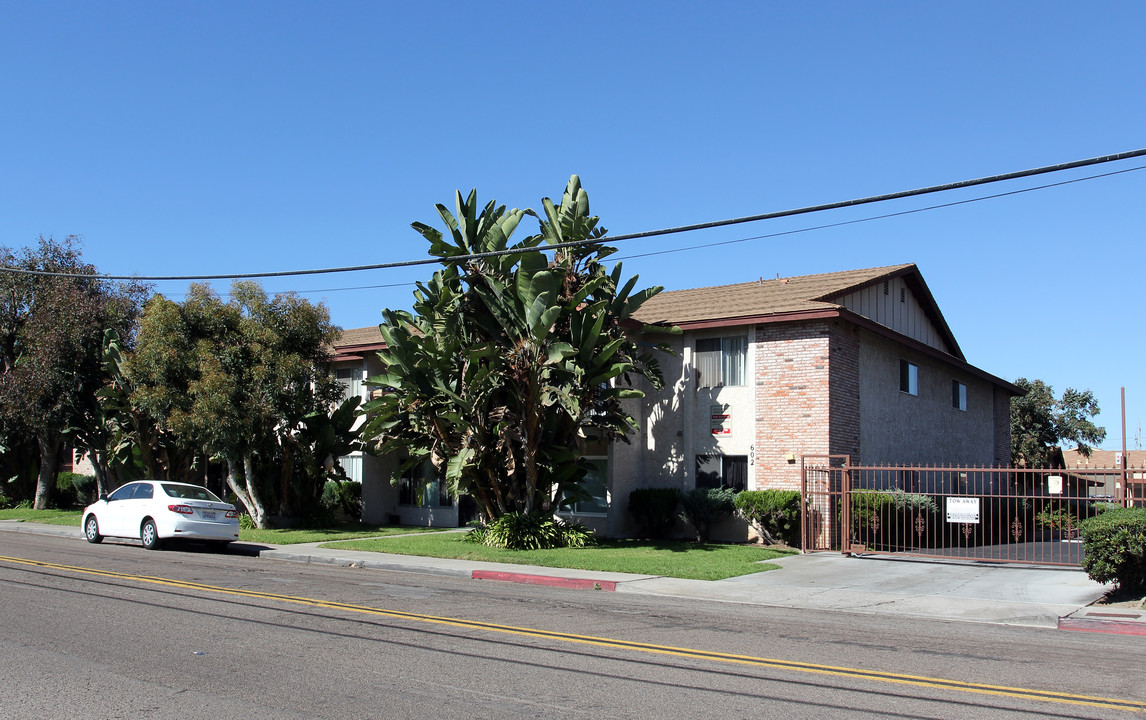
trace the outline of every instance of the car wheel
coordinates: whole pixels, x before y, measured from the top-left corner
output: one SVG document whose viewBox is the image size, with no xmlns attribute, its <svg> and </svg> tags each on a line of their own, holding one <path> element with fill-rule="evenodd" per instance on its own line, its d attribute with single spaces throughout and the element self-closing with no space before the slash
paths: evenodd
<svg viewBox="0 0 1146 720">
<path fill-rule="evenodd" d="M 140 537 L 144 549 L 153 550 L 159 549 L 161 543 L 156 526 L 153 520 L 149 518 L 142 523 Z"/>
<path fill-rule="evenodd" d="M 93 515 L 89 515 L 84 524 L 84 531 L 85 539 L 90 543 L 100 543 L 103 538 L 99 531 L 97 518 Z"/>
</svg>

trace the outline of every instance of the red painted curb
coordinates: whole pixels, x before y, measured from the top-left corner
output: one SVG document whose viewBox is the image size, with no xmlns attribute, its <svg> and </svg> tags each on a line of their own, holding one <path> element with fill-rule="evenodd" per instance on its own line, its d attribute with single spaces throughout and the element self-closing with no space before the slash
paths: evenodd
<svg viewBox="0 0 1146 720">
<path fill-rule="evenodd" d="M 494 580 L 561 587 L 575 589 L 594 589 L 608 591 L 616 591 L 616 582 L 610 581 L 574 578 L 567 578 L 506 572 L 474 570 L 472 574 L 472 579 Z"/>
<path fill-rule="evenodd" d="M 1146 636 L 1146 622 L 1136 621 L 1123 621 L 1110 619 L 1064 617 L 1058 619 L 1058 629 L 1065 630 L 1141 636 Z"/>
</svg>

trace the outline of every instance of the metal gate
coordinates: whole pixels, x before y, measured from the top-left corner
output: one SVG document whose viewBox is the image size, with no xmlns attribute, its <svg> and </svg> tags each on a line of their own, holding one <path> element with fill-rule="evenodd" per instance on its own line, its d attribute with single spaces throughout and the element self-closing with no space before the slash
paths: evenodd
<svg viewBox="0 0 1146 720">
<path fill-rule="evenodd" d="M 1032 469 L 971 467 L 853 466 L 848 456 L 805 456 L 802 460 L 801 535 L 805 552 L 832 551 L 848 553 L 874 553 L 981 561 L 1054 565 L 1079 565 L 1083 549 L 1077 533 L 1077 523 L 1103 509 L 1102 504 L 1142 504 L 1146 469 Z"/>
</svg>

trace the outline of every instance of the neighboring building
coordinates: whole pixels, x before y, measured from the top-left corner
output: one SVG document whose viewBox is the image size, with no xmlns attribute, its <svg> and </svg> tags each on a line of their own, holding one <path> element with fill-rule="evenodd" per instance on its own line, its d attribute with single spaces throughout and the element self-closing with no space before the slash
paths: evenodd
<svg viewBox="0 0 1146 720">
<path fill-rule="evenodd" d="M 396 522 L 401 524 L 437 527 L 456 527 L 471 519 L 465 510 L 459 513 L 459 501 L 448 496 L 430 467 L 413 468 L 404 473 L 398 484 L 391 483 L 391 479 L 402 463 L 400 458 L 380 457 L 357 451 L 338 460 L 349 478 L 362 483 L 363 521 L 370 523 Z M 332 367 L 337 378 L 344 388 L 344 397 L 358 396 L 365 402 L 369 400 L 370 390 L 365 381 L 370 377 L 380 374 L 383 369 L 378 353 L 385 350 L 385 343 L 377 326 L 345 330 L 335 343 Z M 463 508 L 468 508 L 468 503 L 461 503 Z"/>
<path fill-rule="evenodd" d="M 1062 450 L 1064 470 L 1074 471 L 1088 480 L 1089 496 L 1107 499 L 1114 499 L 1120 495 L 1122 476 L 1125 470 L 1128 491 L 1131 497 L 1139 503 L 1146 498 L 1146 450 L 1126 450 L 1124 465 L 1122 450 L 1104 450 L 1094 449 L 1088 457 L 1075 450 Z"/>
<path fill-rule="evenodd" d="M 641 429 L 630 441 L 596 449 L 589 479 L 596 498 L 569 515 L 608 536 L 629 536 L 635 529 L 625 506 L 633 488 L 729 486 L 741 489 L 799 489 L 802 455 L 848 455 L 861 464 L 1005 465 L 1009 463 L 1009 401 L 1020 389 L 967 363 L 915 264 L 893 266 L 661 293 L 642 306 L 635 319 L 647 324 L 672 325 L 683 329 L 680 336 L 664 336 L 677 355 L 660 357 L 667 388 L 627 402 Z M 434 503 L 432 487 L 418 495 L 388 485 L 394 462 L 362 457 L 364 519 L 375 521 L 397 514 L 403 522 L 457 524 L 457 508 Z M 376 328 L 347 331 L 337 345 L 336 369 L 347 372 L 350 392 L 355 378 L 380 370 L 374 353 L 384 347 Z M 731 534 L 742 537 L 747 529 L 739 525 Z"/>
</svg>

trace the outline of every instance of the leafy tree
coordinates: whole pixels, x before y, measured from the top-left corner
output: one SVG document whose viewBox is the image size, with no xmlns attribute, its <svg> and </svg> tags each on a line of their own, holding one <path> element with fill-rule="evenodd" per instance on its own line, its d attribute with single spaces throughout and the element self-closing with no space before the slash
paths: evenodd
<svg viewBox="0 0 1146 720">
<path fill-rule="evenodd" d="M 1079 391 L 1072 388 L 1066 389 L 1061 398 L 1056 400 L 1053 388 L 1042 381 L 1020 378 L 1014 383 L 1026 391 L 1026 395 L 1013 397 L 1011 401 L 1011 454 L 1013 463 L 1027 467 L 1052 467 L 1061 461 L 1059 450 L 1063 445 L 1072 445 L 1083 455 L 1089 457 L 1090 452 L 1106 438 L 1106 429 L 1093 424 L 1092 417 L 1099 413 L 1099 404 L 1090 390 Z"/>
<path fill-rule="evenodd" d="M 5 437 L 34 439 L 40 457 L 34 504 L 37 509 L 46 507 L 58 472 L 61 453 L 70 430 L 84 425 L 95 405 L 95 395 L 103 381 L 103 338 L 105 329 L 113 329 L 128 338 L 146 287 L 136 284 L 113 283 L 97 278 L 95 267 L 82 261 L 78 238 L 71 236 L 60 242 L 41 237 L 37 249 L 25 248 L 20 254 L 0 247 L 0 265 L 21 270 L 71 274 L 91 277 L 65 277 L 0 271 L 0 432 Z"/>
<path fill-rule="evenodd" d="M 67 433 L 72 444 L 79 453 L 89 457 L 96 477 L 97 495 L 107 493 L 113 488 L 112 479 L 113 467 L 128 464 L 132 459 L 132 445 L 129 441 L 125 426 L 130 415 L 126 406 L 125 379 L 121 370 L 122 347 L 118 334 L 113 328 L 104 330 L 103 355 L 104 385 L 96 393 L 96 401 L 88 406 L 85 416 L 77 427 L 70 428 Z"/>
<path fill-rule="evenodd" d="M 543 198 L 544 215 L 489 203 L 479 208 L 475 190 L 465 198 L 457 193 L 455 213 L 436 205 L 447 234 L 420 222 L 412 225 L 430 244 L 429 253 L 441 259 L 442 268 L 416 290 L 413 312 L 384 310 L 380 330 L 388 347 L 379 355 L 386 371 L 368 382 L 384 392 L 364 407 L 369 417 L 364 436 L 373 451 L 408 457 L 403 469 L 430 459 L 443 475 L 452 495 L 471 494 L 491 520 L 512 512 L 529 514 L 549 509 L 553 500 L 569 502 L 587 496 L 580 484 L 587 469 L 578 462 L 587 438 L 622 439 L 637 426 L 621 402 L 644 394 L 630 385 L 635 376 L 660 389 L 664 383 L 654 355 L 636 344 L 635 333 L 642 330 L 630 317 L 659 287 L 633 292 L 637 277 L 622 283 L 619 263 L 610 273 L 601 262 L 616 250 L 601 244 L 605 231 L 589 213 L 588 196 L 573 175 L 558 206 Z M 511 237 L 526 215 L 539 219 L 539 232 L 511 245 Z"/>
<path fill-rule="evenodd" d="M 232 287 L 231 300 L 225 304 L 207 285 L 193 285 L 186 301 L 180 305 L 158 295 L 146 307 L 136 348 L 125 364 L 131 386 L 130 403 L 149 414 L 164 441 L 163 458 L 151 457 L 144 462 L 174 475 L 189 472 L 189 459 L 201 451 L 221 459 L 227 466 L 227 483 L 259 527 L 266 527 L 269 514 L 266 498 L 277 503 L 276 513 L 289 516 L 304 512 L 320 499 L 327 452 L 346 447 L 353 409 L 331 410 L 341 391 L 328 368 L 328 350 L 337 332 L 324 305 L 313 305 L 289 293 L 269 298 L 257 283 L 237 282 Z"/>
</svg>

